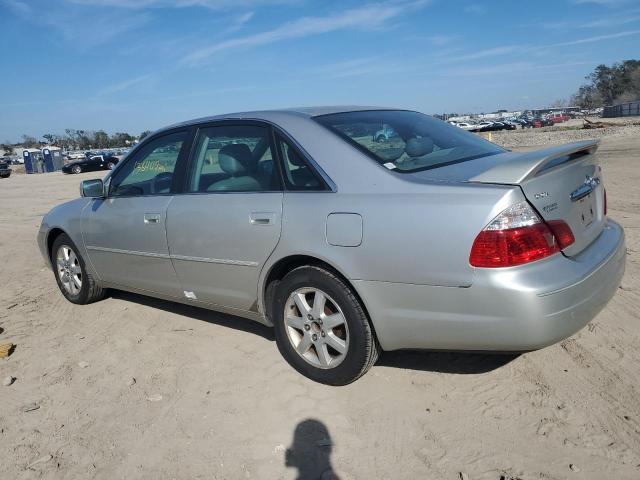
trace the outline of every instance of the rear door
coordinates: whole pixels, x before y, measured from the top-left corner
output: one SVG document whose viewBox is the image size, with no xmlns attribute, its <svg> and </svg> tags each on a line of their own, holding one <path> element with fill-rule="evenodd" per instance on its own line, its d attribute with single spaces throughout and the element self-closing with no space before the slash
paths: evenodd
<svg viewBox="0 0 640 480">
<path fill-rule="evenodd" d="M 186 160 L 188 130 L 183 130 L 160 136 L 148 141 L 114 173 L 110 180 L 108 198 L 92 199 L 92 204 L 83 211 L 83 232 L 88 255 L 102 280 L 125 287 L 173 296 L 180 296 L 181 289 L 170 258 L 166 235 L 166 219 L 167 209 L 173 198 L 172 186 L 179 162 Z"/>
<path fill-rule="evenodd" d="M 244 310 L 253 309 L 257 296 L 257 284 L 260 271 L 280 239 L 283 196 L 278 167 L 272 155 L 272 135 L 270 127 L 254 122 L 220 122 L 201 127 L 197 134 L 188 169 L 183 193 L 176 196 L 168 207 L 167 218 L 167 236 L 170 253 L 185 297 L 206 303 Z"/>
</svg>

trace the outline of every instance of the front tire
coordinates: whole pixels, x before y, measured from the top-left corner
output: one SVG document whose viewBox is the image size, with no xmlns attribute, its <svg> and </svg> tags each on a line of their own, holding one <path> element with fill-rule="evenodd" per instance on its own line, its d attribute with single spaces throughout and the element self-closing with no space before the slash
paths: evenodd
<svg viewBox="0 0 640 480">
<path fill-rule="evenodd" d="M 72 167 L 72 173 L 76 174 L 80 174 L 82 172 L 82 168 L 78 165 Z"/>
<path fill-rule="evenodd" d="M 330 271 L 314 266 L 303 266 L 292 270 L 275 288 L 272 315 L 277 345 L 285 360 L 299 372 L 312 380 L 329 385 L 346 385 L 363 376 L 378 359 L 380 348 L 363 307 L 350 287 L 340 278 Z"/>
<path fill-rule="evenodd" d="M 66 299 L 71 302 L 77 304 L 87 304 L 103 299 L 106 292 L 97 283 L 93 277 L 87 271 L 85 263 L 71 239 L 65 234 L 61 234 L 54 241 L 51 252 L 51 261 L 56 281 L 61 292 Z"/>
</svg>

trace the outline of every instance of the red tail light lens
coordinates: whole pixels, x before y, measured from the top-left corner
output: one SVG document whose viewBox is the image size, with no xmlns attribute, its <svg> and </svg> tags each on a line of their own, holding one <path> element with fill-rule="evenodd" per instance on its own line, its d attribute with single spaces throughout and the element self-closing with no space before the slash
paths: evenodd
<svg viewBox="0 0 640 480">
<path fill-rule="evenodd" d="M 474 242 L 470 254 L 469 261 L 472 266 L 488 268 L 505 267 L 520 265 L 538 260 L 559 252 L 561 248 L 573 243 L 574 237 L 569 227 L 565 222 L 559 221 L 552 228 L 543 222 L 527 202 L 520 202 L 506 209 L 479 233 Z M 555 236 L 562 237 L 562 242 Z M 558 234 L 554 233 L 557 227 Z"/>
<path fill-rule="evenodd" d="M 575 238 L 568 224 L 561 220 L 552 220 L 547 223 L 554 235 L 560 248 L 563 249 L 567 247 L 575 242 Z"/>
</svg>

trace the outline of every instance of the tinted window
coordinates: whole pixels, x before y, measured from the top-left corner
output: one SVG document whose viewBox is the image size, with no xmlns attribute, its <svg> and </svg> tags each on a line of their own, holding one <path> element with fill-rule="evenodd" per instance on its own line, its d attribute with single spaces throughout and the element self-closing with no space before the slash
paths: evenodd
<svg viewBox="0 0 640 480">
<path fill-rule="evenodd" d="M 251 191 L 269 191 L 280 190 L 280 183 L 277 170 L 274 164 L 269 137 L 269 131 L 266 127 L 258 126 L 221 125 L 202 129 L 198 132 L 187 191 L 192 192 Z"/>
<path fill-rule="evenodd" d="M 364 111 L 334 114 L 315 117 L 316 121 L 332 130 L 347 141 L 353 144 L 389 169 L 404 172 L 418 171 L 505 152 L 503 149 L 473 134 L 426 115 L 415 112 L 401 111 Z"/>
<path fill-rule="evenodd" d="M 183 144 L 187 136 L 187 131 L 166 135 L 152 140 L 141 148 L 133 157 L 128 159 L 121 169 L 117 170 L 111 181 L 110 196 L 150 195 L 170 193 L 174 170 Z"/>
<path fill-rule="evenodd" d="M 283 161 L 283 172 L 286 185 L 288 190 L 323 190 L 324 188 L 322 183 L 318 177 L 299 152 L 286 141 L 278 136 L 278 145 Z"/>
</svg>

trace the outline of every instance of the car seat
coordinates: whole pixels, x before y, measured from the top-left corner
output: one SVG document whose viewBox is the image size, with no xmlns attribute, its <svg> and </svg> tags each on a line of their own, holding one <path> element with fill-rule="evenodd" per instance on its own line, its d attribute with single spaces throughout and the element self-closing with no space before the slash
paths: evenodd
<svg viewBox="0 0 640 480">
<path fill-rule="evenodd" d="M 304 187 L 313 187 L 318 185 L 318 181 L 306 164 L 302 157 L 295 152 L 291 147 L 287 145 L 286 150 L 287 157 L 290 163 L 298 168 L 290 170 L 289 175 L 291 183 L 295 186 Z"/>
<path fill-rule="evenodd" d="M 257 163 L 253 161 L 253 157 L 249 148 L 246 144 L 229 144 L 220 149 L 218 153 L 218 159 L 220 167 L 224 172 L 230 175 L 228 178 L 217 181 L 208 187 L 206 191 L 258 191 L 263 189 L 257 179 L 253 175 L 257 167 Z"/>
</svg>

